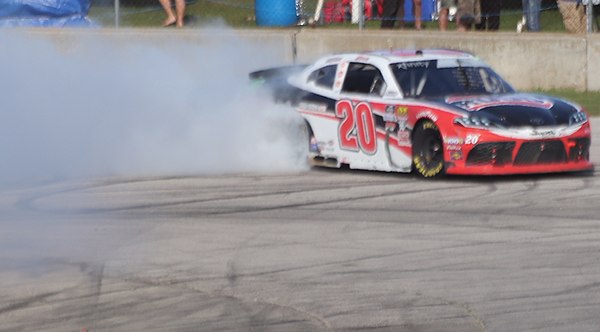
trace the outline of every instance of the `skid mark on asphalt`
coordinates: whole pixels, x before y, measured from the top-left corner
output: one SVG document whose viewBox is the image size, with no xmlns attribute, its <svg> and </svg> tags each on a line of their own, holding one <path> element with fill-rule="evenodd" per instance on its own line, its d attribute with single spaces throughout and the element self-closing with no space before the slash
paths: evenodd
<svg viewBox="0 0 600 332">
<path fill-rule="evenodd" d="M 120 182 L 114 181 L 107 184 L 100 184 L 81 186 L 76 186 L 72 188 L 39 192 L 19 199 L 15 205 L 19 209 L 24 210 L 62 214 L 78 214 L 85 213 L 89 214 L 100 213 L 106 213 L 164 207 L 213 202 L 217 202 L 240 199 L 278 196 L 301 193 L 317 192 L 323 190 L 339 190 L 377 185 L 379 183 L 368 182 L 339 186 L 323 185 L 317 188 L 301 189 L 296 190 L 288 189 L 278 191 L 260 192 L 253 192 L 246 194 L 230 194 L 230 192 L 224 197 L 220 197 L 204 199 L 193 199 L 162 203 L 143 204 L 114 208 L 103 208 L 61 209 L 40 208 L 35 206 L 35 202 L 46 198 L 68 194 L 75 194 L 102 188 L 131 183 L 143 183 L 147 181 L 126 181 Z M 167 180 L 170 178 L 159 178 L 151 180 L 151 182 Z M 223 186 L 213 188 L 223 192 Z M 201 188 L 209 193 L 212 188 Z M 233 188 L 236 193 L 240 188 Z"/>
<path fill-rule="evenodd" d="M 19 310 L 27 308 L 35 304 L 45 302 L 49 298 L 58 294 L 62 293 L 64 291 L 58 291 L 48 292 L 40 294 L 22 299 L 15 303 L 10 304 L 0 308 L 0 315 Z"/>
<path fill-rule="evenodd" d="M 399 185 L 397 184 L 367 182 L 369 183 L 353 183 L 352 185 L 334 186 L 327 185 L 319 188 L 315 188 L 295 190 L 289 190 L 261 193 L 252 193 L 241 195 L 232 195 L 228 197 L 220 197 L 208 199 L 190 199 L 171 202 L 133 205 L 114 208 L 105 208 L 59 209 L 39 208 L 35 206 L 35 202 L 42 199 L 67 193 L 73 194 L 79 191 L 89 191 L 89 187 L 65 190 L 53 193 L 47 193 L 21 199 L 16 205 L 21 209 L 42 212 L 61 214 L 96 214 L 126 212 L 151 209 L 182 206 L 206 203 L 225 203 L 222 205 L 227 206 L 227 202 L 238 200 L 263 198 L 266 201 L 273 197 L 278 198 L 282 196 L 298 194 L 315 194 L 325 192 L 342 192 L 352 189 L 357 189 L 373 187 L 394 187 Z M 454 186 L 450 188 L 440 188 L 413 190 L 403 190 L 393 191 L 381 194 L 359 195 L 352 197 L 344 197 L 337 199 L 323 199 L 302 203 L 294 203 L 252 208 L 248 207 L 243 208 L 241 207 L 226 208 L 225 211 L 214 211 L 200 212 L 200 215 L 219 215 L 254 212 L 293 208 L 308 207 L 318 205 L 368 199 L 385 197 L 391 195 L 408 195 L 416 193 L 433 192 L 444 190 L 468 189 L 473 185 L 465 185 L 463 186 Z"/>
<path fill-rule="evenodd" d="M 236 313 L 242 311 L 246 313 L 249 320 L 248 328 L 266 327 L 263 321 L 268 321 L 266 318 L 268 310 L 280 310 L 287 311 L 300 316 L 319 327 L 329 331 L 332 327 L 323 317 L 292 306 L 284 305 L 255 298 L 251 299 L 229 294 L 225 294 L 221 291 L 206 291 L 190 285 L 190 280 L 184 282 L 180 281 L 155 281 L 151 279 L 135 277 L 137 278 L 129 278 L 123 279 L 129 282 L 133 282 L 148 287 L 165 287 L 174 288 L 188 292 L 192 292 L 200 294 L 210 299 L 214 299 L 228 303 L 234 307 L 225 310 L 231 310 Z M 302 322 L 305 320 L 299 319 L 288 319 L 290 320 L 267 325 L 268 326 Z M 227 311 L 221 314 L 227 316 Z"/>
<path fill-rule="evenodd" d="M 92 286 L 94 287 L 91 298 L 92 298 L 93 302 L 90 306 L 90 312 L 87 319 L 88 325 L 86 326 L 88 330 L 92 330 L 96 327 L 96 323 L 97 319 L 100 300 L 102 293 L 102 285 L 103 281 L 105 264 L 103 263 L 95 270 L 90 272 L 90 276 L 92 279 Z"/>
</svg>

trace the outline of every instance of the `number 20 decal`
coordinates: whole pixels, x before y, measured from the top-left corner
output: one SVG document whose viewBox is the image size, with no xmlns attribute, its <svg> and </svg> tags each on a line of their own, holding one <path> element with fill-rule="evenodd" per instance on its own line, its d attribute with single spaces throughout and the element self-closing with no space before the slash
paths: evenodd
<svg viewBox="0 0 600 332">
<path fill-rule="evenodd" d="M 335 111 L 337 117 L 342 118 L 338 130 L 339 141 L 341 149 L 353 151 L 362 151 L 367 154 L 373 155 L 377 149 L 375 126 L 372 111 L 368 103 L 362 102 L 354 107 L 349 100 L 344 100 L 337 103 Z"/>
<path fill-rule="evenodd" d="M 480 136 L 481 135 L 466 135 L 465 144 L 470 145 L 474 145 L 478 143 Z"/>
</svg>

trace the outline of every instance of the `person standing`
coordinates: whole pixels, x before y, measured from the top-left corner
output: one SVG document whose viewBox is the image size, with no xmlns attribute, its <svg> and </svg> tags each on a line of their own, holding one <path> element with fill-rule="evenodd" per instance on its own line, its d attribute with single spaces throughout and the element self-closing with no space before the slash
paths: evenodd
<svg viewBox="0 0 600 332">
<path fill-rule="evenodd" d="M 500 22 L 500 13 L 502 5 L 502 0 L 480 0 L 481 8 L 481 22 L 476 25 L 476 30 L 483 31 L 487 30 L 491 31 L 495 31 L 499 30 Z"/>
<path fill-rule="evenodd" d="M 175 0 L 175 11 L 174 13 L 171 4 L 171 0 L 159 0 L 167 16 L 163 24 L 164 27 L 175 25 L 179 28 L 182 28 L 184 24 L 185 7 L 186 5 L 185 0 Z"/>
<path fill-rule="evenodd" d="M 448 27 L 449 20 L 449 16 L 450 8 L 452 7 L 456 7 L 456 0 L 439 0 L 440 2 L 439 15 L 438 23 L 440 31 L 446 31 Z"/>
<path fill-rule="evenodd" d="M 402 28 L 404 24 L 404 12 L 405 0 L 383 0 L 381 28 L 393 29 L 397 20 Z M 422 26 L 421 20 L 422 10 L 422 0 L 413 0 L 413 8 L 415 27 L 417 30 L 421 30 Z"/>
<path fill-rule="evenodd" d="M 480 23 L 481 15 L 481 9 L 479 0 L 458 0 L 457 17 L 457 30 L 463 32 L 472 30 L 474 25 Z"/>
<path fill-rule="evenodd" d="M 402 20 L 404 13 L 404 0 L 383 0 L 382 11 L 381 29 L 390 29 L 394 28 L 394 26 L 397 20 Z"/>
<path fill-rule="evenodd" d="M 421 18 L 422 14 L 422 0 L 413 0 L 413 9 L 414 19 L 415 29 L 417 30 L 421 30 L 422 28 Z"/>
<path fill-rule="evenodd" d="M 586 17 L 585 8 L 580 0 L 557 0 L 558 7 L 562 16 L 564 25 L 567 31 L 573 33 L 585 33 L 587 29 L 586 23 L 587 25 Z"/>
<path fill-rule="evenodd" d="M 472 30 L 473 26 L 481 22 L 481 13 L 480 0 L 458 0 L 457 17 L 457 27 L 458 31 L 468 31 Z"/>
<path fill-rule="evenodd" d="M 541 0 L 522 0 L 523 12 L 525 18 L 525 22 L 527 30 L 531 32 L 536 32 L 540 31 L 540 22 L 541 4 Z"/>
</svg>

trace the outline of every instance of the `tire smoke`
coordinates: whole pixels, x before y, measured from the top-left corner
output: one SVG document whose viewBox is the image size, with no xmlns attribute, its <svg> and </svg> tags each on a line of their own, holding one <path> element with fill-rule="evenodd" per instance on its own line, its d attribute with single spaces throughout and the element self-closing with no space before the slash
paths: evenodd
<svg viewBox="0 0 600 332">
<path fill-rule="evenodd" d="M 134 176 L 302 170 L 305 166 L 302 120 L 290 107 L 273 104 L 267 94 L 249 83 L 247 74 L 251 71 L 282 62 L 281 56 L 267 47 L 228 40 L 221 41 L 216 37 L 204 43 L 171 42 L 159 44 L 140 41 L 135 43 L 111 40 L 99 34 L 73 36 L 65 42 L 42 35 L 33 35 L 12 31 L 0 33 L 0 44 L 4 46 L 0 56 L 0 85 L 4 94 L 0 100 L 0 151 L 3 161 L 0 165 L 0 184 L 113 175 Z"/>
</svg>

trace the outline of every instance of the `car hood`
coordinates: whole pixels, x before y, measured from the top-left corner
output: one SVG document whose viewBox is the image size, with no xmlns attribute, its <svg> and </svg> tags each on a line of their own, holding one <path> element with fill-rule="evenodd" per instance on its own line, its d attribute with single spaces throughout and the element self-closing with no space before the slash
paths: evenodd
<svg viewBox="0 0 600 332">
<path fill-rule="evenodd" d="M 461 109 L 470 115 L 476 115 L 504 127 L 545 127 L 567 125 L 571 125 L 577 122 L 576 114 L 582 111 L 580 108 L 566 101 L 556 98 L 548 96 L 533 94 L 516 93 L 512 94 L 477 96 L 450 96 L 445 98 L 444 103 Z"/>
</svg>

